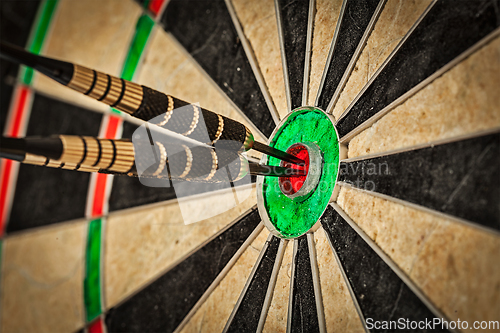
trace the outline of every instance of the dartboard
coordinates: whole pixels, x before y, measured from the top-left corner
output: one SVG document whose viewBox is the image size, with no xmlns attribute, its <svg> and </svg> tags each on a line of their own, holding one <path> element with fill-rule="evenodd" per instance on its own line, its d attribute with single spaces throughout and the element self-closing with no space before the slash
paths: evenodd
<svg viewBox="0 0 500 333">
<path fill-rule="evenodd" d="M 324 162 L 321 177 L 312 185 L 305 182 L 293 198 L 276 178 L 259 176 L 246 184 L 187 184 L 177 187 L 143 185 L 138 178 L 88 173 L 1 161 L 0 211 L 1 225 L 1 330 L 5 332 L 253 332 L 464 331 L 478 329 L 499 329 L 500 311 L 500 106 L 500 1 L 407 0 L 207 0 L 203 1 L 181 0 L 46 0 L 42 1 L 1 1 L 1 39 L 40 54 L 78 64 L 154 88 L 246 124 L 258 141 L 286 150 L 295 143 Z M 31 70 L 1 60 L 1 119 L 4 135 L 16 137 L 59 134 L 131 138 L 137 127 L 107 106 L 68 89 Z M 278 161 L 249 151 L 248 159 L 270 164 Z"/>
</svg>

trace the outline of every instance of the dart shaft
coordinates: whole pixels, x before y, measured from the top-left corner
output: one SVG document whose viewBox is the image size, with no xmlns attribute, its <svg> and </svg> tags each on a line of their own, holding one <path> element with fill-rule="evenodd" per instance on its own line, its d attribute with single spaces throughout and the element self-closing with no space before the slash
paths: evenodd
<svg viewBox="0 0 500 333">
<path fill-rule="evenodd" d="M 252 148 L 263 153 L 279 159 L 282 160 L 295 164 L 301 164 L 305 163 L 304 161 L 300 159 L 295 156 L 261 143 L 257 141 L 255 141 Z"/>
</svg>

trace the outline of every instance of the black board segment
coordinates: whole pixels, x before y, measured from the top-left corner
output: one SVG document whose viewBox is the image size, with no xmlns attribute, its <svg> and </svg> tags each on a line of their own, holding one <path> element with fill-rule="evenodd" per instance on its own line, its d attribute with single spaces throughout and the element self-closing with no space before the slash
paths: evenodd
<svg viewBox="0 0 500 333">
<path fill-rule="evenodd" d="M 283 73 L 288 77 L 288 81 L 290 96 L 290 106 L 291 110 L 296 108 L 302 106 L 302 101 L 305 65 L 306 56 L 307 34 L 309 10 L 309 1 L 281 0 L 277 0 L 278 8 L 280 17 L 282 37 L 283 49 L 286 65 L 287 73 Z"/>
<path fill-rule="evenodd" d="M 490 1 L 468 1 L 438 0 L 403 43 L 378 75 L 355 102 L 345 115 L 338 121 L 336 126 L 341 138 L 347 135 L 368 120 L 373 121 L 382 116 L 379 112 L 464 52 L 499 27 L 498 10 L 500 6 L 500 0 Z"/>
<path fill-rule="evenodd" d="M 176 182 L 173 187 L 152 187 L 142 184 L 139 179 L 135 177 L 119 176 L 113 177 L 113 185 L 109 201 L 109 211 L 115 211 L 174 199 L 187 197 L 199 194 L 217 193 L 218 191 L 231 189 L 231 183 L 217 183 L 185 182 Z M 247 178 L 245 178 L 233 183 L 235 188 L 249 184 Z M 250 183 L 256 183 L 256 176 L 250 176 Z"/>
<path fill-rule="evenodd" d="M 256 263 L 257 268 L 246 290 L 242 300 L 228 327 L 226 332 L 232 332 L 236 333 L 243 332 L 256 332 L 257 330 L 262 310 L 276 259 L 280 242 L 279 238 L 273 236 L 271 240 L 268 244 L 264 254 L 260 261 Z"/>
<path fill-rule="evenodd" d="M 320 221 L 335 252 L 340 262 L 341 267 L 347 276 L 347 282 L 351 288 L 368 327 L 376 321 L 382 322 L 389 321 L 397 321 L 401 318 L 406 324 L 406 320 L 419 322 L 432 321 L 436 316 L 390 267 L 344 219 L 341 215 L 330 206 L 328 206 Z M 393 326 L 389 329 L 378 329 L 371 328 L 369 332 L 393 332 L 397 331 L 412 332 L 448 332 L 439 325 L 431 329 L 425 328 L 415 328 L 409 327 L 404 330 L 397 326 Z"/>
<path fill-rule="evenodd" d="M 90 177 L 89 173 L 22 164 L 20 167 L 9 221 L 6 229 L 8 233 L 84 217 Z M 98 113 L 35 93 L 30 118 L 27 129 L 27 136 L 48 136 L 56 134 L 85 135 L 98 136 L 102 115 Z"/>
<path fill-rule="evenodd" d="M 168 4 L 161 19 L 164 29 L 173 35 L 177 40 L 220 88 L 262 133 L 266 136 L 270 136 L 275 124 L 250 64 L 224 1 L 216 0 L 195 1 L 191 0 L 172 0 Z"/>
<path fill-rule="evenodd" d="M 109 200 L 109 211 L 115 211 L 139 206 L 149 204 L 205 193 L 232 188 L 230 183 L 208 183 L 182 182 L 182 185 L 178 186 L 181 182 L 175 183 L 173 187 L 167 182 L 163 182 L 164 187 L 153 187 L 145 185 L 137 177 L 118 176 L 113 177 L 113 185 Z M 128 122 L 124 122 L 122 138 L 131 139 L 134 132 L 137 128 L 137 126 Z M 248 179 L 245 178 L 232 184 L 236 187 L 242 186 L 248 184 Z M 249 182 L 255 183 L 256 177 L 252 176 Z M 158 185 L 158 181 L 154 179 L 153 184 Z"/>
<path fill-rule="evenodd" d="M 383 156 L 348 162 L 341 162 L 339 180 L 361 189 L 379 193 L 424 207 L 500 231 L 500 153 L 500 132 L 492 134 L 434 146 Z"/>
<path fill-rule="evenodd" d="M 174 199 L 176 198 L 174 189 L 171 187 L 160 187 L 162 188 L 144 186 L 137 177 L 115 176 L 113 179 L 113 184 L 111 194 L 109 200 L 109 210 L 110 212 L 164 201 Z"/>
<path fill-rule="evenodd" d="M 40 2 L 35 0 L 33 1 L 0 1 L 0 34 L 1 40 L 22 47 L 26 46 L 29 36 Z M 13 89 L 13 85 L 17 78 L 19 65 L 13 63 L 0 58 L 0 128 L 3 132 L 9 106 Z"/>
<path fill-rule="evenodd" d="M 313 281 L 310 257 L 307 236 L 302 236 L 294 241 L 297 248 L 294 258 L 294 263 L 295 267 L 293 272 L 291 302 L 291 308 L 288 315 L 292 317 L 288 319 L 290 326 L 290 332 L 320 332 Z"/>
<path fill-rule="evenodd" d="M 326 73 L 322 87 L 320 89 L 316 104 L 321 109 L 326 110 L 363 36 L 380 2 L 379 0 L 345 0 L 346 2 L 343 14 L 337 25 L 338 31 L 337 40 L 332 43 L 333 52 L 331 55 L 330 61 L 327 65 Z"/>
<path fill-rule="evenodd" d="M 123 303 L 109 310 L 105 320 L 108 332 L 173 332 L 193 307 L 203 295 L 240 248 L 260 223 L 259 213 L 256 209 L 252 210 L 235 223 L 160 277 Z"/>
</svg>

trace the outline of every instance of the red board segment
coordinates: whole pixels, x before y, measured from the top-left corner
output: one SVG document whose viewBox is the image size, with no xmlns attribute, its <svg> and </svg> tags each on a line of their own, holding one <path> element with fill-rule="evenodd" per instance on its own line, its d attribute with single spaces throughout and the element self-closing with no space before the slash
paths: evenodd
<svg viewBox="0 0 500 333">
<path fill-rule="evenodd" d="M 110 176 L 105 174 L 94 174 L 95 180 L 93 192 L 93 196 L 91 212 L 91 217 L 96 217 L 101 216 L 106 213 L 105 208 L 107 201 L 106 195 Z M 103 124 L 104 128 L 103 128 L 101 133 L 104 133 L 104 137 L 110 139 L 115 139 L 118 133 L 118 129 L 122 123 L 122 119 L 120 117 L 109 115 Z"/>
<path fill-rule="evenodd" d="M 148 6 L 148 8 L 155 16 L 158 15 L 158 14 L 161 9 L 164 2 L 164 0 L 151 0 Z"/>
<path fill-rule="evenodd" d="M 10 114 L 5 126 L 4 135 L 12 137 L 19 137 L 24 135 L 27 120 L 29 116 L 28 108 L 30 105 L 30 100 L 33 94 L 29 87 L 22 85 L 18 85 L 16 88 L 12 98 L 13 98 L 10 109 Z M 16 179 L 18 167 L 18 164 L 10 160 L 3 160 L 1 165 L 0 176 L 1 185 L 0 188 L 0 236 L 2 236 L 7 222 Z"/>
<path fill-rule="evenodd" d="M 15 105 L 12 125 L 11 125 L 6 134 L 9 136 L 15 137 L 19 136 L 23 118 L 24 118 L 24 111 L 26 107 L 28 96 L 30 92 L 28 87 L 23 86 L 19 86 L 19 92 L 18 99 L 15 103 Z"/>
<path fill-rule="evenodd" d="M 91 323 L 88 327 L 88 333 L 104 333 L 102 318 L 99 317 L 98 319 Z"/>
<path fill-rule="evenodd" d="M 1 176 L 0 199 L 0 236 L 2 236 L 5 228 L 4 229 L 7 218 L 8 204 L 8 195 L 10 184 L 11 183 L 10 178 L 13 161 L 11 160 L 3 160 L 1 170 Z"/>
<path fill-rule="evenodd" d="M 294 177 L 280 177 L 279 180 L 280 186 L 284 192 L 284 193 L 289 195 L 297 193 L 300 189 L 304 183 L 307 177 L 307 173 L 309 169 L 310 160 L 308 151 L 306 147 L 302 145 L 297 145 L 299 146 L 292 147 L 287 150 L 287 154 L 288 153 L 299 158 L 306 163 L 299 165 L 287 162 L 284 162 L 283 165 L 285 167 L 297 170 L 306 170 L 306 175 L 302 176 Z"/>
</svg>

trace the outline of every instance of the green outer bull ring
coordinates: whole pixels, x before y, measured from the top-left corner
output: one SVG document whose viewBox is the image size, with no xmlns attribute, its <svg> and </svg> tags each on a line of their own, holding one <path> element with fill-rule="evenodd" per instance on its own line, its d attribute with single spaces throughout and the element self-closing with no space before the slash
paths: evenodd
<svg viewBox="0 0 500 333">
<path fill-rule="evenodd" d="M 296 108 L 281 121 L 271 135 L 267 144 L 278 149 L 285 151 L 295 143 L 303 143 L 310 146 L 314 144 L 319 149 L 321 165 L 321 175 L 315 187 L 309 184 L 307 191 L 299 196 L 289 197 L 281 191 L 277 177 L 271 177 L 257 176 L 257 204 L 262 221 L 272 234 L 280 238 L 291 239 L 299 237 L 310 231 L 315 231 L 319 226 L 319 220 L 329 203 L 338 195 L 339 187 L 336 183 L 341 159 L 345 158 L 346 147 L 339 143 L 333 117 L 316 107 L 306 107 Z M 281 160 L 265 155 L 261 158 L 261 163 L 273 166 L 280 166 Z"/>
</svg>

